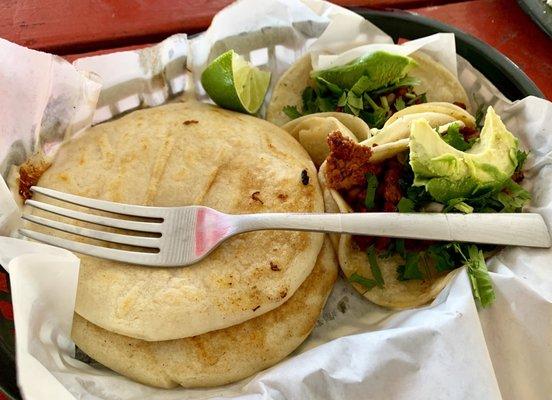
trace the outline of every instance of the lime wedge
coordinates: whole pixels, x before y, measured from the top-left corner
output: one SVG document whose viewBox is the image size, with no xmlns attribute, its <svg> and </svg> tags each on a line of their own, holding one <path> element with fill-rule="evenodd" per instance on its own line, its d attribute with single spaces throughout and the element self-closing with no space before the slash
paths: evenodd
<svg viewBox="0 0 552 400">
<path fill-rule="evenodd" d="M 246 113 L 253 114 L 257 112 L 261 106 L 264 100 L 270 80 L 270 72 L 262 71 L 248 62 L 232 50 L 229 50 L 212 61 L 202 74 L 201 78 L 201 82 L 207 93 L 215 103 L 224 108 Z"/>
</svg>

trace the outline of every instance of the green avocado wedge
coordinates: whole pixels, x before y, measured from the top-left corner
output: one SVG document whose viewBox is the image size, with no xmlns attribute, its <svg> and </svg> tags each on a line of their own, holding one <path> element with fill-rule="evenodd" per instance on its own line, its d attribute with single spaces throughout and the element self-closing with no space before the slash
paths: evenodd
<svg viewBox="0 0 552 400">
<path fill-rule="evenodd" d="M 480 139 L 472 148 L 464 152 L 458 150 L 447 144 L 435 130 L 424 120 L 414 121 L 411 126 L 410 147 L 410 163 L 414 173 L 414 186 L 425 186 L 427 190 L 435 200 L 445 203 L 451 199 L 462 198 L 468 198 L 500 188 L 513 175 L 518 163 L 516 155 L 519 145 L 518 141 L 507 129 L 492 107 L 488 107 L 484 125 L 481 132 Z"/>
<path fill-rule="evenodd" d="M 417 65 L 412 58 L 383 51 L 378 51 L 371 54 L 360 57 L 342 66 L 339 66 L 324 70 L 312 71 L 310 76 L 314 79 L 320 78 L 337 86 L 342 89 L 351 89 L 360 78 L 364 76 L 368 78 L 369 85 L 364 88 L 364 91 L 371 91 L 388 85 L 405 76 L 410 69 Z"/>
</svg>

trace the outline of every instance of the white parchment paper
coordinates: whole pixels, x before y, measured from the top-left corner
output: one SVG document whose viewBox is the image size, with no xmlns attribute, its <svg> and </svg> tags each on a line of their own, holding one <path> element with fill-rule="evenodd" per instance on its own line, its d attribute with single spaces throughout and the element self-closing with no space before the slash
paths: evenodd
<svg viewBox="0 0 552 400">
<path fill-rule="evenodd" d="M 394 313 L 363 300 L 345 281 L 339 279 L 313 332 L 304 344 L 283 362 L 241 382 L 218 388 L 161 390 L 138 384 L 97 365 L 88 365 L 74 359 L 74 346 L 69 337 L 78 275 L 78 258 L 65 250 L 0 236 L 0 264 L 10 271 L 15 316 L 19 386 L 25 399 L 95 399 L 118 400 L 141 399 L 410 399 L 551 399 L 552 388 L 552 251 L 510 247 L 488 262 L 498 298 L 493 306 L 482 311 L 475 307 L 465 269 L 458 269 L 453 280 L 430 306 Z M 208 31 L 194 38 L 176 34 L 153 48 L 79 59 L 72 65 L 59 58 L 0 40 L 0 172 L 7 180 L 9 169 L 40 149 L 53 155 L 58 145 L 91 124 L 104 121 L 134 109 L 162 104 L 187 91 L 206 99 L 198 80 L 202 71 L 210 61 L 231 47 L 257 65 L 273 71 L 271 87 L 294 60 L 310 50 L 316 62 L 335 63 L 335 55 L 368 43 L 391 44 L 391 38 L 354 13 L 318 0 L 241 0 L 218 13 Z M 439 34 L 407 45 L 421 47 L 457 75 L 471 98 L 494 106 L 509 128 L 531 152 L 525 184 L 534 196 L 530 209 L 543 215 L 550 226 L 552 222 L 552 103 L 531 97 L 512 104 L 466 61 L 456 56 L 452 34 Z M 0 181 L 0 235 L 13 234 L 20 214 L 4 182 Z"/>
</svg>

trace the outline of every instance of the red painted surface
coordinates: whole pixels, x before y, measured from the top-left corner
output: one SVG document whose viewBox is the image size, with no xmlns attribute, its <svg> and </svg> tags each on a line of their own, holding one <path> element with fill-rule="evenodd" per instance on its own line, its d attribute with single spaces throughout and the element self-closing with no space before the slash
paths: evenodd
<svg viewBox="0 0 552 400">
<path fill-rule="evenodd" d="M 64 55 L 71 60 L 84 52 L 101 53 L 128 47 L 133 48 L 156 42 L 175 32 L 195 32 L 205 29 L 210 23 L 214 14 L 232 1 L 230 0 L 92 0 L 87 1 L 55 0 L 14 0 L 0 2 L 0 36 L 25 46 Z M 346 6 L 386 7 L 405 8 L 453 25 L 496 47 L 521 67 L 537 84 L 548 98 L 552 97 L 552 42 L 523 12 L 514 0 L 481 0 L 458 2 L 454 0 L 337 0 L 336 3 Z M 436 6 L 445 3 L 457 3 Z"/>
<path fill-rule="evenodd" d="M 477 0 L 438 7 L 429 7 L 410 10 L 455 26 L 490 44 L 508 57 L 519 66 L 537 85 L 548 99 L 552 99 L 552 40 L 533 23 L 529 16 L 525 14 L 514 0 Z"/>
<path fill-rule="evenodd" d="M 84 1 L 62 0 L 9 0 L 0 2 L 0 36 L 22 45 L 59 54 L 139 43 L 154 42 L 177 31 L 181 31 L 185 25 L 187 32 L 196 32 L 209 25 L 214 14 L 232 1 L 230 0 L 94 0 Z"/>
<path fill-rule="evenodd" d="M 0 300 L 0 315 L 5 319 L 12 320 L 14 319 L 13 314 L 13 308 L 11 302 Z"/>
<path fill-rule="evenodd" d="M 552 40 L 546 36 L 521 9 L 514 0 L 476 0 L 444 5 L 419 8 L 409 10 L 450 24 L 466 32 L 495 47 L 523 69 L 528 76 L 536 83 L 548 99 L 552 99 Z M 128 47 L 98 50 L 86 53 L 72 54 L 65 56 L 70 61 L 82 56 L 146 46 L 142 44 Z M 343 0 L 339 2 L 348 5 L 357 5 L 363 1 Z M 406 0 L 399 0 L 397 5 L 401 6 L 407 4 Z M 184 26 L 179 32 L 187 31 Z M 368 1 L 364 3 L 372 3 Z"/>
<path fill-rule="evenodd" d="M 67 54 L 89 50 L 158 41 L 174 32 L 196 32 L 203 29 L 209 25 L 214 14 L 233 0 L 92 0 L 84 1 L 61 0 L 0 0 L 0 36 L 22 45 L 59 54 Z M 365 6 L 377 8 L 392 7 L 402 8 L 433 4 L 451 3 L 451 0 L 338 0 L 337 3 L 349 6 Z"/>
</svg>

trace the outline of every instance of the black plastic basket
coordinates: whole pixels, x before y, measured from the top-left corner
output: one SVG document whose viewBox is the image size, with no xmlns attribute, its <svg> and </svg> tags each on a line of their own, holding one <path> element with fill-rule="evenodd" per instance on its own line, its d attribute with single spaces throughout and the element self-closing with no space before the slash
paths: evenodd
<svg viewBox="0 0 552 400">
<path fill-rule="evenodd" d="M 424 17 L 420 15 L 400 10 L 384 11 L 376 11 L 357 8 L 353 10 L 367 19 L 392 37 L 396 43 L 401 38 L 412 40 L 437 33 L 450 32 L 455 33 L 457 53 L 470 62 L 473 66 L 490 80 L 506 97 L 513 101 L 518 100 L 530 95 L 543 98 L 543 94 L 529 77 L 514 63 L 508 58 L 489 45 L 474 37 L 456 28 L 441 22 Z"/>
<path fill-rule="evenodd" d="M 457 53 L 467 60 L 490 80 L 503 94 L 511 100 L 518 100 L 530 95 L 544 98 L 543 94 L 519 67 L 505 56 L 487 44 L 449 25 L 415 14 L 402 11 L 377 11 L 357 8 L 353 10 L 367 19 L 392 37 L 396 42 L 401 38 L 411 40 L 437 33 L 446 32 L 455 33 Z M 6 343 L 0 343 L 0 391 L 11 399 L 21 399 L 16 383 L 15 366 L 13 357 L 14 349 L 8 349 Z"/>
</svg>

